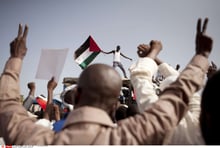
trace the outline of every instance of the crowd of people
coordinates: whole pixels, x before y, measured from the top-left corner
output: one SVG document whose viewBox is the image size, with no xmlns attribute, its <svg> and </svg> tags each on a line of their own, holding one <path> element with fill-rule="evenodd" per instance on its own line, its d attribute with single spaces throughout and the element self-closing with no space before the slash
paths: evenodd
<svg viewBox="0 0 220 148">
<path fill-rule="evenodd" d="M 220 144 L 220 138 L 217 136 L 220 131 L 218 113 L 219 96 L 217 84 L 220 80 L 220 72 L 214 62 L 209 64 L 209 56 L 212 50 L 213 39 L 206 34 L 206 30 L 208 22 L 207 17 L 202 24 L 202 19 L 198 19 L 197 26 L 197 31 L 195 39 L 195 50 L 191 51 L 194 53 L 188 65 L 181 71 L 179 71 L 179 65 L 174 68 L 156 56 L 162 51 L 162 45 L 161 41 L 153 40 L 148 44 L 140 44 L 137 48 L 137 55 L 139 59 L 129 67 L 130 76 L 130 80 L 123 83 L 122 76 L 113 68 L 120 65 L 120 60 L 112 66 L 100 63 L 92 64 L 82 71 L 76 84 L 68 85 L 61 94 L 59 99 L 54 99 L 53 92 L 57 85 L 53 77 L 48 81 L 47 88 L 47 97 L 43 96 L 35 96 L 35 83 L 31 82 L 26 85 L 30 92 L 22 104 L 20 101 L 19 80 L 22 63 L 27 52 L 26 41 L 29 26 L 25 25 L 24 30 L 20 23 L 17 36 L 10 44 L 10 56 L 6 63 L 0 79 L 0 137 L 3 137 L 4 144 L 11 145 L 148 145 L 146 144 L 155 145 L 202 145 L 206 144 L 211 145 L 215 145 Z M 124 77 L 128 78 L 122 66 L 121 65 Z M 118 51 L 120 56 L 120 47 L 117 47 Z"/>
</svg>

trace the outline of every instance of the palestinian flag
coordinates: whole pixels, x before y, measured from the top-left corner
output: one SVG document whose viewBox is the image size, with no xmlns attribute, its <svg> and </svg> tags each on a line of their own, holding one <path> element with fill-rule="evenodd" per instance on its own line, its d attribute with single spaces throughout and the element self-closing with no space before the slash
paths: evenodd
<svg viewBox="0 0 220 148">
<path fill-rule="evenodd" d="M 84 69 L 90 64 L 101 51 L 101 50 L 91 36 L 89 36 L 85 42 L 75 51 L 74 56 L 75 62 L 78 63 L 81 68 Z"/>
</svg>

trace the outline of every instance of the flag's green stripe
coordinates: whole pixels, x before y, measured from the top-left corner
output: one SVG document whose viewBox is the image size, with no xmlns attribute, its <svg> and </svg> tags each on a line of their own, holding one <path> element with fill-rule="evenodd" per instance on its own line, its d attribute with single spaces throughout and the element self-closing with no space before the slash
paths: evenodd
<svg viewBox="0 0 220 148">
<path fill-rule="evenodd" d="M 93 61 L 93 59 L 101 52 L 93 52 L 90 56 L 83 61 L 79 66 L 83 69 L 85 69 L 87 66 L 88 65 Z"/>
</svg>

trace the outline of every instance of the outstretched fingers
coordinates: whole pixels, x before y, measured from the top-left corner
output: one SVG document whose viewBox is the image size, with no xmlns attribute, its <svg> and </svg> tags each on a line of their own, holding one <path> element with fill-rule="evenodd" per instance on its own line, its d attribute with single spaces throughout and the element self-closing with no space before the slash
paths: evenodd
<svg viewBox="0 0 220 148">
<path fill-rule="evenodd" d="M 197 24 L 197 34 L 201 34 L 199 33 L 205 34 L 206 32 L 208 22 L 208 18 L 205 18 L 204 22 L 201 29 L 201 25 L 202 21 L 201 18 L 199 18 Z"/>
<path fill-rule="evenodd" d="M 208 22 L 208 18 L 205 18 L 204 25 L 203 23 L 202 33 L 205 34 Z"/>
<path fill-rule="evenodd" d="M 26 40 L 28 32 L 29 29 L 27 25 L 25 25 L 25 27 L 23 35 L 23 39 Z"/>
<path fill-rule="evenodd" d="M 201 33 L 201 18 L 199 18 L 197 22 L 197 34 Z"/>
<path fill-rule="evenodd" d="M 23 32 L 22 26 L 23 25 L 19 24 L 18 35 L 17 37 L 19 38 L 22 37 L 22 30 Z"/>
<path fill-rule="evenodd" d="M 17 38 L 24 38 L 22 39 L 26 40 L 28 32 L 28 27 L 29 26 L 25 25 L 24 32 L 23 31 L 22 25 L 23 24 L 19 24 L 18 34 Z M 22 32 L 23 32 L 23 36 L 22 37 Z"/>
</svg>

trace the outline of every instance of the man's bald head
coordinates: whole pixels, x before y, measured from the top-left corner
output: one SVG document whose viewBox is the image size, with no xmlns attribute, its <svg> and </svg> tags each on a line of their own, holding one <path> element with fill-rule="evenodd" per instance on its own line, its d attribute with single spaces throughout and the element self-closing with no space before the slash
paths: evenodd
<svg viewBox="0 0 220 148">
<path fill-rule="evenodd" d="M 116 70 L 110 66 L 103 64 L 93 64 L 86 68 L 81 74 L 79 78 L 78 85 L 78 92 L 80 93 L 79 104 L 82 105 L 87 105 L 104 107 L 108 107 L 118 101 L 118 98 L 120 94 L 120 90 L 122 85 L 122 80 L 120 76 Z"/>
</svg>

